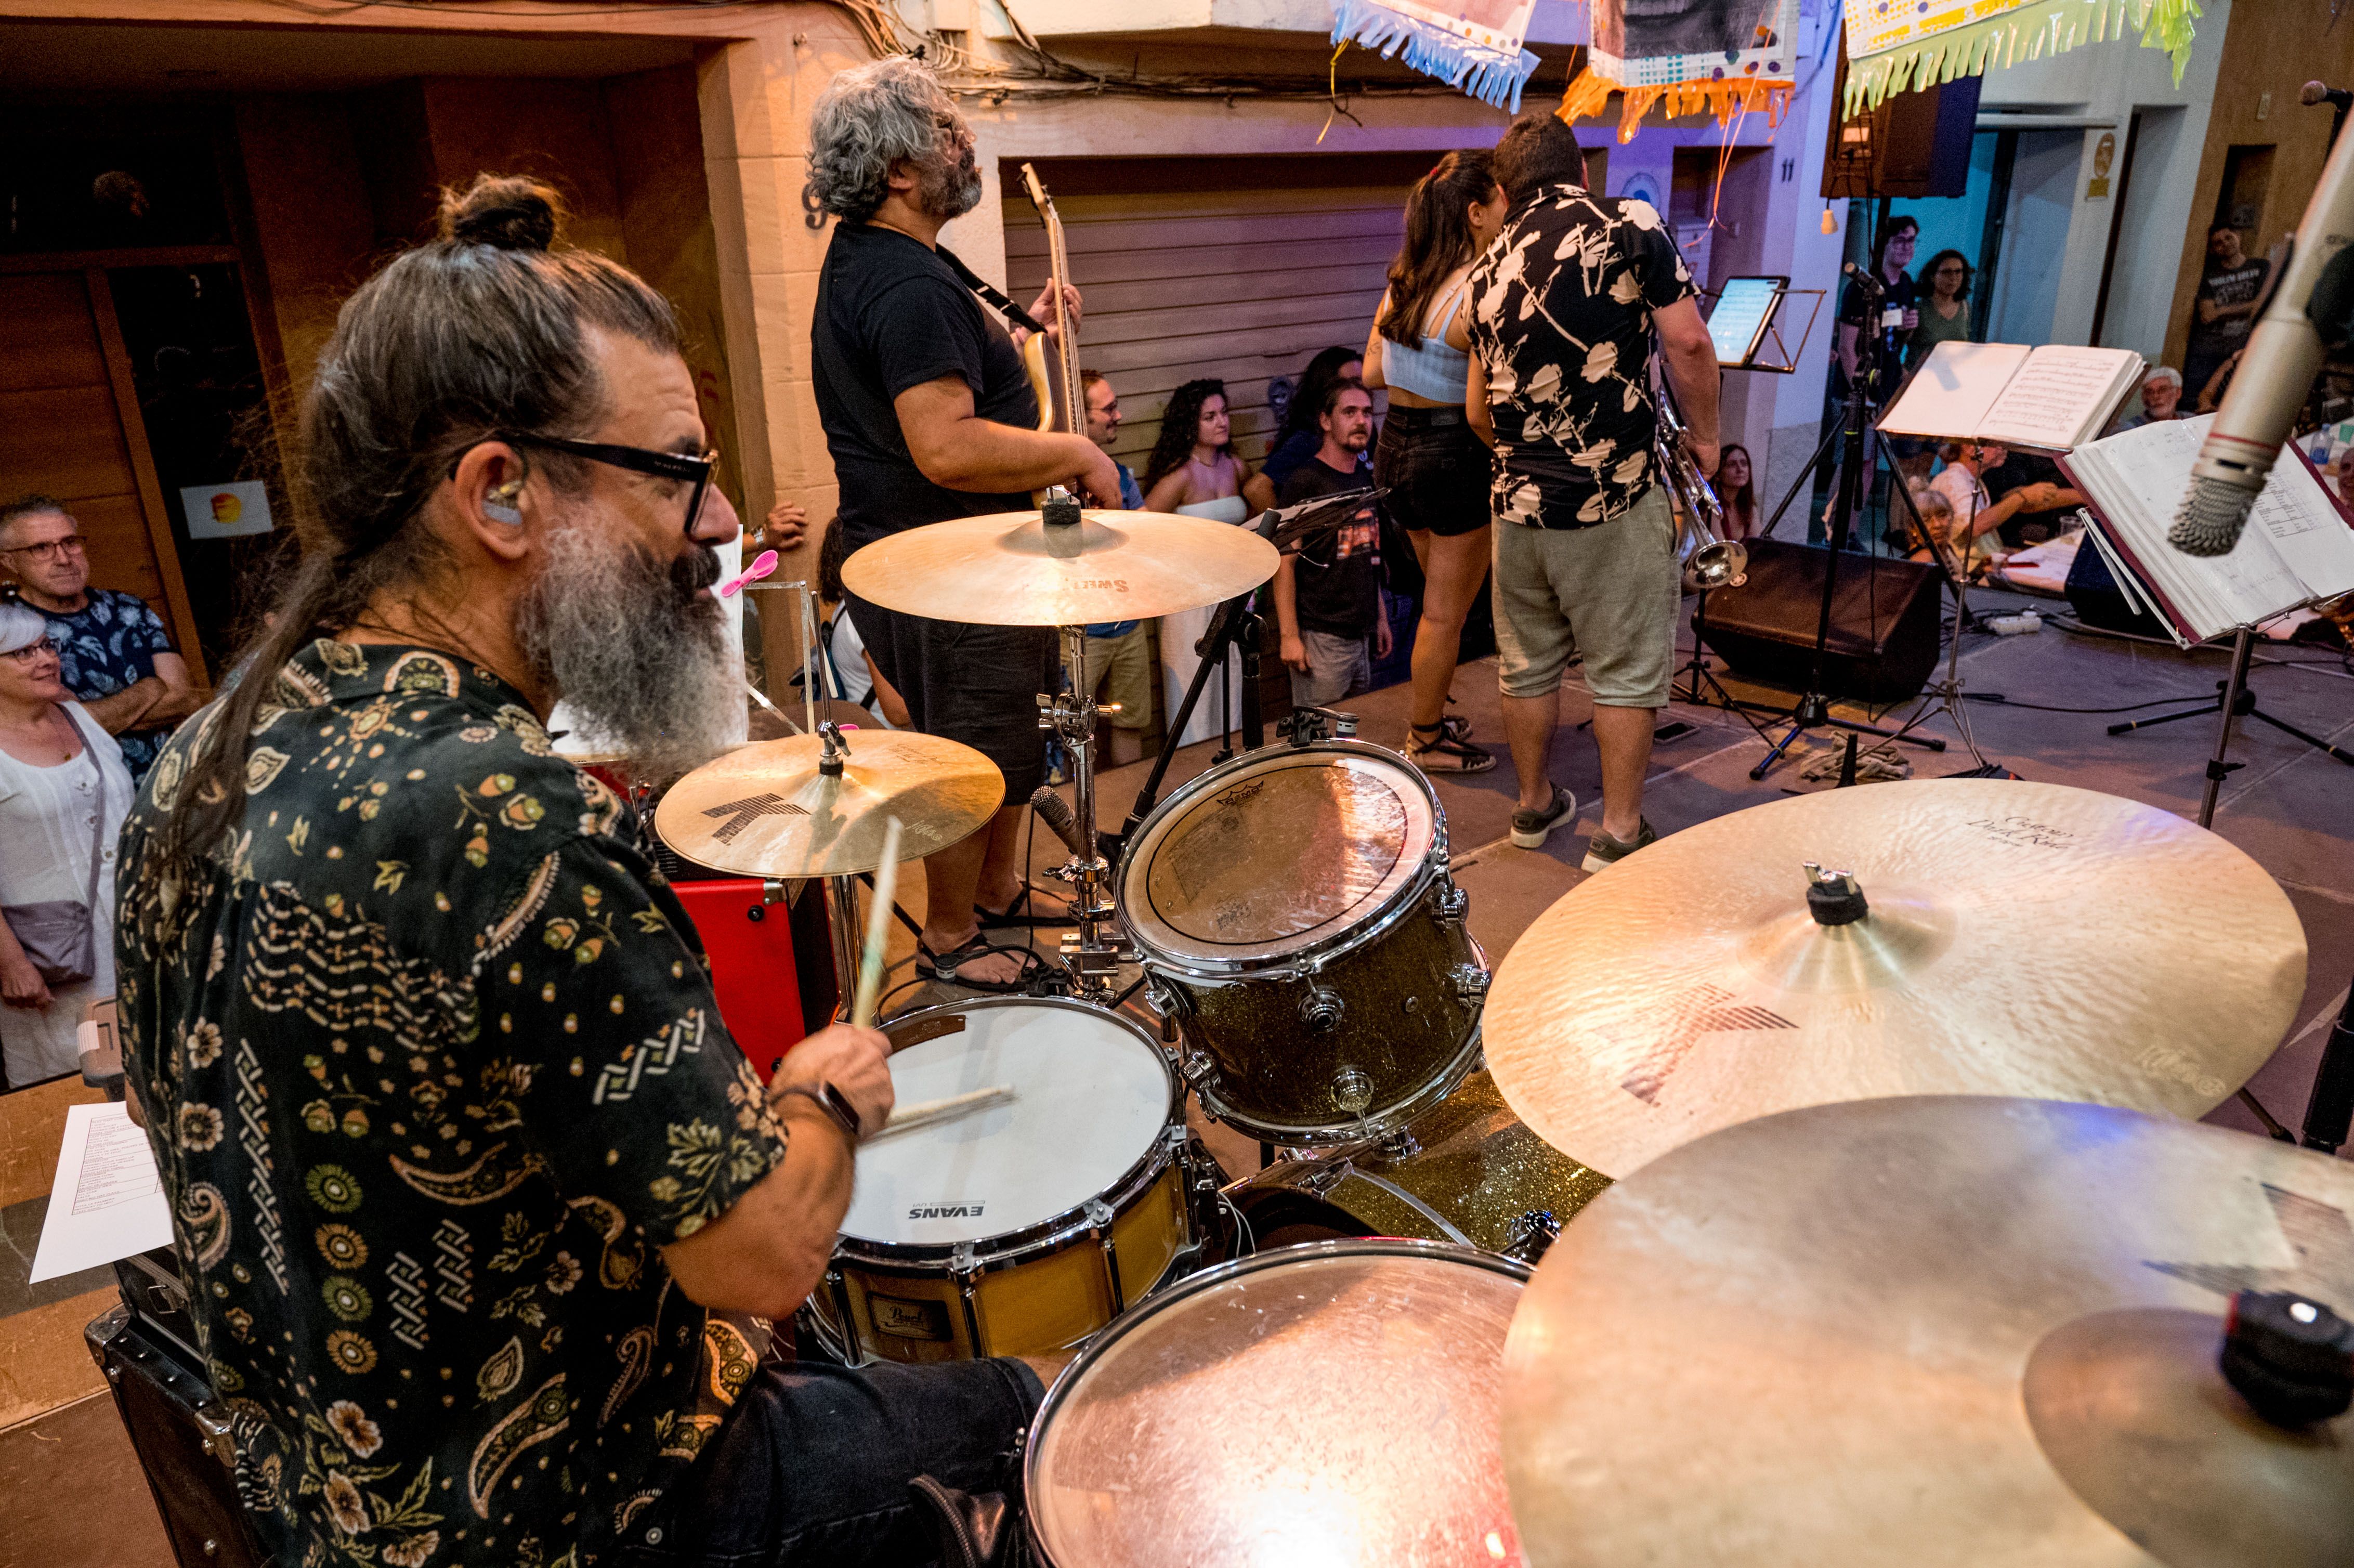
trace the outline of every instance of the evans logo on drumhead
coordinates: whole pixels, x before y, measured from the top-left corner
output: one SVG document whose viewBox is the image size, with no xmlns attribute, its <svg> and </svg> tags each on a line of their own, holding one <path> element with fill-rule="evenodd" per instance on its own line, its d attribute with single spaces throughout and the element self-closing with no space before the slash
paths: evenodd
<svg viewBox="0 0 2354 1568">
<path fill-rule="evenodd" d="M 913 1205 L 907 1210 L 907 1218 L 910 1220 L 931 1220 L 982 1217 L 985 1205 L 981 1202 L 953 1204 L 924 1204 Z"/>
</svg>

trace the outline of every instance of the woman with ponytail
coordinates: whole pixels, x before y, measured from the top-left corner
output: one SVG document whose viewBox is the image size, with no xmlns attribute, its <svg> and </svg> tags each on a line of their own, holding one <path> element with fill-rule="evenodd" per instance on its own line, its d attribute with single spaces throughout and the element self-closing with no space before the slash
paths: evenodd
<svg viewBox="0 0 2354 1568">
<path fill-rule="evenodd" d="M 259 1482 L 244 1493 L 271 1561 L 345 1559 L 362 1531 L 374 1561 L 416 1568 L 567 1560 L 778 1561 L 815 1541 L 830 1563 L 914 1560 L 922 1530 L 907 1484 L 928 1468 L 985 1490 L 1018 1485 L 1009 1454 L 1042 1394 L 1033 1368 L 995 1360 L 866 1372 L 767 1359 L 765 1319 L 788 1323 L 823 1270 L 847 1208 L 857 1138 L 882 1126 L 893 1102 L 883 1037 L 841 1025 L 801 1041 L 764 1086 L 727 1033 L 691 920 L 643 853 L 629 804 L 554 753 L 545 722 L 559 697 L 656 779 L 715 754 L 744 715 L 740 671 L 715 599 L 716 547 L 737 535 L 669 302 L 617 262 L 561 245 L 555 194 L 535 181 L 485 177 L 444 202 L 439 238 L 394 260 L 347 300 L 304 400 L 293 464 L 303 558 L 233 684 L 172 738 L 150 772 L 120 841 L 116 990 L 127 1080 L 174 1214 L 213 1383 L 252 1414 L 239 1444 Z M 777 799 L 749 782 L 736 827 L 758 833 Z M 553 1465 L 517 1455 L 552 1436 Z"/>
<path fill-rule="evenodd" d="M 1390 406 L 1375 445 L 1374 479 L 1390 492 L 1383 503 L 1412 541 L 1426 583 L 1412 658 L 1412 707 L 1406 755 L 1429 772 L 1479 773 L 1495 767 L 1494 755 L 1468 742 L 1463 726 L 1446 713 L 1464 623 L 1488 569 L 1490 551 L 1490 457 L 1469 423 L 1464 405 L 1469 374 L 1469 313 L 1463 309 L 1469 269 L 1501 229 L 1508 205 L 1485 152 L 1451 152 L 1411 190 L 1406 208 L 1405 242 L 1389 269 L 1389 284 L 1364 351 L 1364 379 L 1369 387 L 1388 387 Z"/>
</svg>

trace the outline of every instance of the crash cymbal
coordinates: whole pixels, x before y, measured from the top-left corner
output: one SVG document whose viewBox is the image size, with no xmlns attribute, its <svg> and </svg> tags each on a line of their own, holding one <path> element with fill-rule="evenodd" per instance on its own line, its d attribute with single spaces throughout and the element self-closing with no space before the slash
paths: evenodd
<svg viewBox="0 0 2354 1568">
<path fill-rule="evenodd" d="M 2223 839 L 2157 808 L 2070 787 L 2006 780 L 1936 779 L 1826 791 L 1755 807 L 1674 832 L 1563 896 L 1520 937 L 1496 974 L 1482 1021 L 1488 1064 L 1512 1109 L 1553 1147 L 1614 1177 L 1716 1128 L 1800 1106 L 1896 1094 L 1978 1093 L 2089 1101 L 2195 1118 L 2224 1100 L 2268 1058 L 2288 1027 L 2306 982 L 2306 944 L 2290 901 L 2261 866 Z M 1869 912 L 1849 925 L 1824 926 L 1810 914 L 1807 862 L 1854 874 Z"/>
<path fill-rule="evenodd" d="M 1048 529 L 1035 511 L 970 516 L 909 529 L 859 549 L 846 561 L 843 578 L 851 592 L 885 608 L 928 618 L 993 625 L 1069 626 L 1152 617 L 1218 603 L 1269 580 L 1279 561 L 1275 547 L 1248 528 L 1193 517 L 1154 513 L 1089 510 L 1079 524 Z"/>
<path fill-rule="evenodd" d="M 919 858 L 959 842 L 989 821 L 1003 800 L 1003 775 L 982 754 L 960 743 L 912 732 L 861 729 L 848 737 L 849 756 L 838 779 L 820 773 L 821 738 L 800 735 L 746 747 L 687 773 L 663 797 L 655 810 L 655 827 L 667 846 L 698 864 L 747 875 L 795 878 L 871 871 L 881 863 L 886 817 L 902 822 L 901 859 Z"/>
<path fill-rule="evenodd" d="M 2354 1534 L 2354 1416 L 2291 1435 L 2262 1423 L 2221 1378 L 2215 1363 L 2232 1291 L 2294 1290 L 2354 1311 L 2354 1167 L 2244 1133 L 2105 1107 L 1989 1097 L 1932 1097 L 1819 1106 L 1744 1124 L 1673 1150 L 1603 1192 L 1564 1229 L 1518 1306 L 1505 1354 L 1502 1439 L 1514 1518 L 1532 1568 L 2312 1568 L 2346 1563 Z"/>
</svg>

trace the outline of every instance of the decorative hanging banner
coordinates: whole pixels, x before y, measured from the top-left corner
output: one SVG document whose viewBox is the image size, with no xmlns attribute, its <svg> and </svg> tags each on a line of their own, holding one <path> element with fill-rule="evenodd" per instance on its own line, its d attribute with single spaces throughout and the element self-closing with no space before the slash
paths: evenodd
<svg viewBox="0 0 2354 1568">
<path fill-rule="evenodd" d="M 1402 55 L 1406 65 L 1494 106 L 1518 112 L 1523 85 L 1540 62 L 1522 48 L 1536 0 L 1334 0 L 1335 20 L 1331 40 L 1337 45 L 1353 42 L 1392 58 Z"/>
<path fill-rule="evenodd" d="M 1996 68 L 2041 58 L 2089 43 L 2120 40 L 2137 30 L 2142 46 L 2168 50 L 2174 83 L 2179 87 L 2192 43 L 2194 19 L 2203 14 L 2196 0 L 1843 0 L 1850 65 L 1842 112 L 1847 118 L 1874 108 L 1890 93 L 1926 88 Z"/>
<path fill-rule="evenodd" d="M 1649 108 L 1660 103 L 1671 116 L 1710 111 L 1723 124 L 1743 111 L 1762 110 L 1776 125 L 1795 87 L 1798 0 L 1592 0 L 1592 39 L 1587 68 L 1571 85 L 1558 113 L 1566 122 L 1599 115 L 1613 90 L 1623 94 L 1618 141 L 1631 142 Z"/>
</svg>

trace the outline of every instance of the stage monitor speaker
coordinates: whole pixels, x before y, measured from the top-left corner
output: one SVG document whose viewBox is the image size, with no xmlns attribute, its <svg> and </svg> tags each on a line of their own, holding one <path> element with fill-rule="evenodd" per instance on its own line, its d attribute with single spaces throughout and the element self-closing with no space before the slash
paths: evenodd
<svg viewBox="0 0 2354 1568">
<path fill-rule="evenodd" d="M 1848 552 L 1840 562 L 1824 668 L 1825 694 L 1882 705 L 1910 698 L 1923 690 L 1938 660 L 1942 618 L 1938 572 L 1933 565 Z M 1749 558 L 1745 583 L 1711 592 L 1705 604 L 1704 641 L 1738 675 L 1802 694 L 1809 680 L 1829 548 L 1761 538 L 1747 541 Z"/>
<path fill-rule="evenodd" d="M 147 1318 L 118 1305 L 85 1327 L 85 1342 L 103 1373 L 163 1521 L 175 1562 L 183 1568 L 269 1568 L 239 1497 L 234 1477 L 237 1457 L 229 1414 L 216 1397 L 197 1358 L 188 1357 L 174 1338 L 152 1333 Z"/>
</svg>

